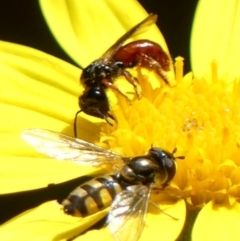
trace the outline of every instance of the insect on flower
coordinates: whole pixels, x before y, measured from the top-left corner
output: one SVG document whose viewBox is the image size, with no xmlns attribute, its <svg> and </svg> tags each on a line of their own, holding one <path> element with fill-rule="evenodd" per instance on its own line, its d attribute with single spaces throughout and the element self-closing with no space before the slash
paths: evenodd
<svg viewBox="0 0 240 241">
<path fill-rule="evenodd" d="M 139 66 L 155 71 L 162 79 L 166 84 L 170 84 L 166 76 L 166 72 L 169 71 L 171 62 L 171 57 L 164 51 L 160 45 L 150 40 L 144 39 L 131 42 L 123 46 L 123 43 L 128 39 L 138 34 L 143 30 L 156 22 L 157 18 L 157 14 L 150 14 L 148 17 L 132 28 L 121 37 L 98 59 L 92 62 L 90 65 L 83 69 L 80 79 L 81 84 L 85 87 L 83 94 L 79 98 L 79 104 L 80 110 L 76 113 L 74 125 L 76 135 L 76 122 L 77 116 L 81 111 L 89 115 L 104 119 L 111 125 L 112 125 L 111 119 L 116 121 L 113 116 L 109 112 L 109 103 L 105 91 L 107 87 L 117 92 L 128 99 L 128 98 L 114 83 L 115 79 L 120 76 L 124 76 L 127 81 L 132 84 L 139 99 L 141 96 L 138 86 L 138 79 L 130 74 L 127 68 L 131 68 Z"/>
<path fill-rule="evenodd" d="M 116 153 L 80 139 L 73 138 L 60 133 L 48 130 L 38 129 L 30 129 L 24 131 L 22 135 L 25 140 L 40 152 L 56 159 L 65 159 L 85 165 L 98 166 L 105 164 L 110 164 L 113 168 L 117 163 L 118 168 L 112 175 L 108 175 L 97 177 L 85 183 L 73 190 L 67 198 L 63 202 L 64 212 L 71 215 L 84 217 L 97 212 L 107 207 L 112 206 L 108 216 L 108 222 L 110 230 L 115 240 L 125 240 L 129 230 L 131 230 L 131 241 L 138 240 L 144 227 L 146 212 L 147 214 L 150 193 L 156 182 L 161 183 L 163 187 L 167 186 L 174 176 L 176 171 L 175 159 L 184 157 L 174 157 L 175 149 L 172 154 L 157 147 L 151 147 L 147 154 L 131 158 L 122 156 Z"/>
</svg>

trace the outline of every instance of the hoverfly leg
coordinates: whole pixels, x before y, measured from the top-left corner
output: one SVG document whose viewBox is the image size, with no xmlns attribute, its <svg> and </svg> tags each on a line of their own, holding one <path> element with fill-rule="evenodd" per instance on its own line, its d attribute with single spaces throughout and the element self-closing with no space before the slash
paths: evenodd
<svg viewBox="0 0 240 241">
<path fill-rule="evenodd" d="M 161 212 L 166 215 L 175 220 L 179 220 L 179 219 L 167 213 L 156 204 L 153 202 L 149 201 L 150 205 L 151 204 Z"/>
<path fill-rule="evenodd" d="M 164 187 L 159 188 L 161 187 L 154 187 L 153 186 L 152 191 L 154 194 L 158 194 L 162 192 L 165 192 Z"/>
<path fill-rule="evenodd" d="M 110 81 L 106 79 L 102 80 L 102 83 L 107 87 L 108 87 L 113 90 L 117 92 L 123 96 L 123 97 L 127 99 L 130 104 L 131 104 L 131 101 L 128 96 L 124 94 L 121 90 Z"/>
<path fill-rule="evenodd" d="M 123 71 L 122 73 L 129 83 L 132 84 L 137 95 L 138 99 L 141 99 L 141 94 L 138 87 L 138 79 L 132 76 L 128 71 L 124 70 Z"/>
<path fill-rule="evenodd" d="M 165 184 L 164 186 L 163 184 L 161 188 L 157 187 L 153 187 L 152 190 L 153 193 L 155 194 L 166 193 L 171 197 L 177 200 L 181 199 L 182 197 L 172 192 L 167 189 L 165 189 L 168 185 L 169 187 L 169 184 Z"/>
</svg>

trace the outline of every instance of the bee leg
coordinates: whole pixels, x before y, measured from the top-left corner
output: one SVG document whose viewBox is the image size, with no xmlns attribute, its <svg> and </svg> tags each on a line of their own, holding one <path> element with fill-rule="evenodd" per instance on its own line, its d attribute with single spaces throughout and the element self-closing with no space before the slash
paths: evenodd
<svg viewBox="0 0 240 241">
<path fill-rule="evenodd" d="M 123 71 L 122 73 L 129 83 L 133 85 L 134 88 L 137 95 L 138 99 L 141 99 L 141 94 L 139 90 L 138 86 L 137 82 L 138 84 L 138 79 L 132 76 L 128 71 L 124 70 Z"/>
<path fill-rule="evenodd" d="M 117 121 L 115 117 L 114 119 L 114 116 L 109 113 L 107 113 L 104 117 L 104 118 L 109 125 L 113 126 L 112 122 L 108 119 L 111 119 L 116 122 L 117 125 Z"/>
<path fill-rule="evenodd" d="M 108 113 L 104 114 L 98 109 L 96 107 L 95 112 L 98 113 L 98 117 L 99 117 L 105 120 L 109 125 L 113 126 L 112 120 L 111 122 L 110 119 L 113 120 L 117 123 L 117 121 L 112 115 Z"/>
<path fill-rule="evenodd" d="M 131 103 L 131 101 L 128 96 L 124 94 L 121 90 L 110 81 L 106 79 L 103 79 L 102 81 L 102 85 L 103 84 L 107 87 L 108 87 L 113 90 L 119 93 L 120 94 L 129 101 L 130 105 Z"/>
<path fill-rule="evenodd" d="M 141 54 L 141 58 L 139 58 L 140 60 L 139 62 L 141 66 L 146 67 L 146 68 L 155 70 L 156 72 L 162 79 L 167 85 L 170 85 L 169 79 L 168 81 L 165 71 L 162 68 L 160 63 L 153 58 L 145 54 Z"/>
</svg>

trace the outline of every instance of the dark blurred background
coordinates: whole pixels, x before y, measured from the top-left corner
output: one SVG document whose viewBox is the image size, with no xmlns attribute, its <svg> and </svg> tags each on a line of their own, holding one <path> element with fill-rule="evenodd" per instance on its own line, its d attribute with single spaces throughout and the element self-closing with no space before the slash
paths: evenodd
<svg viewBox="0 0 240 241">
<path fill-rule="evenodd" d="M 0 0 L 0 40 L 3 40 L 29 46 L 43 51 L 69 62 L 75 64 L 58 45 L 49 31 L 40 11 L 37 0 Z M 165 38 L 172 56 L 175 57 L 180 55 L 185 58 L 185 72 L 190 71 L 189 50 L 189 46 L 191 26 L 197 2 L 197 0 L 138 0 L 149 13 L 157 13 L 159 16 L 157 23 Z M 60 185 L 51 185 L 38 190 L 6 195 L 1 195 L 0 189 L 0 224 L 12 217 L 27 209 L 34 207 L 47 200 L 57 199 L 60 200 L 68 194 L 71 190 L 82 182 L 84 178 L 79 178 Z"/>
<path fill-rule="evenodd" d="M 3 40 L 18 43 L 39 49 L 74 64 L 72 61 L 58 45 L 48 29 L 40 11 L 37 0 L 0 0 L 0 40 Z M 169 47 L 172 58 L 180 55 L 185 58 L 185 72 L 190 71 L 189 52 L 189 45 L 191 26 L 195 9 L 198 0 L 139 0 L 139 1 L 149 13 L 157 13 L 159 16 L 157 23 L 163 34 Z"/>
</svg>

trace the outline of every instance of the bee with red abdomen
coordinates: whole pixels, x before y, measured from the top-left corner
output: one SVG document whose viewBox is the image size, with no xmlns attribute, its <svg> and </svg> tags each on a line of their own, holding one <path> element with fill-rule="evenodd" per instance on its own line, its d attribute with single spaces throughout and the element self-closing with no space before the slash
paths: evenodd
<svg viewBox="0 0 240 241">
<path fill-rule="evenodd" d="M 104 119 L 111 125 L 112 125 L 111 119 L 115 121 L 114 117 L 109 112 L 109 103 L 105 91 L 106 88 L 110 88 L 115 91 L 128 98 L 114 83 L 115 79 L 120 76 L 124 76 L 127 81 L 132 84 L 139 99 L 141 96 L 138 86 L 138 82 L 137 78 L 131 75 L 127 68 L 131 68 L 139 66 L 155 71 L 167 85 L 169 82 L 165 74 L 170 70 L 170 68 L 172 61 L 168 53 L 165 52 L 160 45 L 150 40 L 144 39 L 131 42 L 123 46 L 124 42 L 131 37 L 136 35 L 146 27 L 150 26 L 156 22 L 157 18 L 157 14 L 150 14 L 149 16 L 131 29 L 119 39 L 98 59 L 92 62 L 90 65 L 83 69 L 80 79 L 81 84 L 83 85 L 85 89 L 83 93 L 79 98 L 79 104 L 80 110 L 76 113 L 75 120 L 75 137 L 76 135 L 76 120 L 78 113 L 83 112 L 89 115 Z"/>
</svg>

